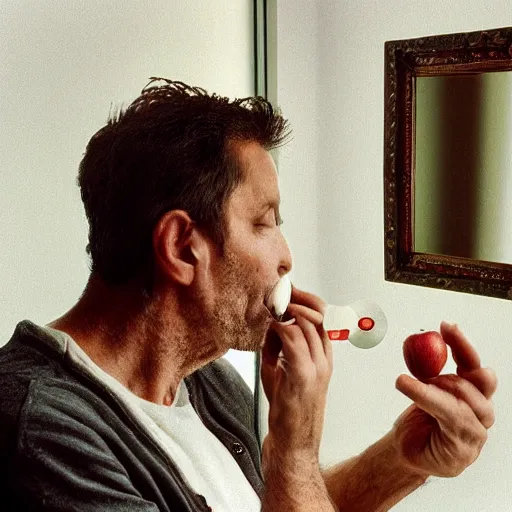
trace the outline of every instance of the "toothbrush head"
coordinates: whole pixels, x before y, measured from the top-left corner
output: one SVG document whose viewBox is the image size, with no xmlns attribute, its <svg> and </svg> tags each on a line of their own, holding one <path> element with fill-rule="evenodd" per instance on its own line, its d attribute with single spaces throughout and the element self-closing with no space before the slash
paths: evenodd
<svg viewBox="0 0 512 512">
<path fill-rule="evenodd" d="M 265 304 L 276 321 L 282 321 L 290 302 L 292 290 L 291 282 L 288 275 L 284 275 L 276 284 L 272 289 L 265 300 Z"/>
</svg>

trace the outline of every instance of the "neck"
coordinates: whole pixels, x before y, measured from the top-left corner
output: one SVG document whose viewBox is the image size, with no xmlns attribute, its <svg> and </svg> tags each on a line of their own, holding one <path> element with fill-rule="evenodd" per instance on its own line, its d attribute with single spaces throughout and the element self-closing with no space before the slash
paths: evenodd
<svg viewBox="0 0 512 512">
<path fill-rule="evenodd" d="M 61 317 L 47 325 L 69 334 L 96 364 L 141 398 L 155 403 L 168 405 L 174 401 L 177 389 L 182 379 L 207 363 L 221 356 L 216 347 L 206 342 L 200 343 L 206 338 L 197 334 L 201 326 L 195 326 L 193 320 L 185 317 L 176 292 L 154 293 L 150 299 L 146 298 L 132 285 L 117 287 L 108 286 L 98 278 L 91 277 L 84 293 L 76 305 Z"/>
</svg>

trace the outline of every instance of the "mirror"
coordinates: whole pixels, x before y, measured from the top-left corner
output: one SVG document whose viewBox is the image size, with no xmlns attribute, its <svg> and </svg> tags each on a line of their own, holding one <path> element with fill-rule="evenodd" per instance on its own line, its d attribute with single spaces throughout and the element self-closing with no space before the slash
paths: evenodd
<svg viewBox="0 0 512 512">
<path fill-rule="evenodd" d="M 512 27 L 492 30 L 435 36 L 385 43 L 385 128 L 384 169 L 385 241 L 385 280 L 512 299 Z"/>
</svg>

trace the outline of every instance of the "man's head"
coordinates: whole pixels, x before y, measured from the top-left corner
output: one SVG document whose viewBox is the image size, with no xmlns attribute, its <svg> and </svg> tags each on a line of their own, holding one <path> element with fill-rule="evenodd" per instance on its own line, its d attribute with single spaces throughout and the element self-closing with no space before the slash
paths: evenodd
<svg viewBox="0 0 512 512">
<path fill-rule="evenodd" d="M 263 98 L 249 98 L 232 101 L 215 95 L 209 95 L 202 89 L 162 79 L 153 79 L 138 98 L 125 110 L 109 120 L 106 126 L 94 135 L 88 145 L 80 167 L 78 180 L 89 224 L 89 246 L 92 272 L 108 284 L 125 284 L 142 275 L 150 276 L 153 262 L 152 233 L 161 216 L 172 210 L 183 210 L 217 245 L 222 253 L 225 231 L 224 208 L 229 197 L 244 178 L 237 148 L 240 143 L 255 142 L 267 151 L 284 143 L 289 133 L 286 120 Z"/>
<path fill-rule="evenodd" d="M 270 314 L 263 304 L 266 294 L 279 278 L 291 269 L 291 258 L 288 247 L 279 228 L 279 192 L 275 166 L 268 150 L 283 144 L 289 133 L 286 120 L 263 98 L 249 98 L 232 101 L 183 84 L 165 80 L 160 86 L 150 84 L 130 106 L 114 118 L 91 139 L 80 167 L 79 182 L 89 224 L 89 248 L 92 264 L 92 274 L 108 285 L 129 285 L 133 281 L 156 300 L 148 301 L 145 316 L 155 322 L 173 323 L 175 313 L 188 327 L 195 349 L 219 354 L 230 348 L 255 350 L 260 347 L 271 321 Z"/>
</svg>

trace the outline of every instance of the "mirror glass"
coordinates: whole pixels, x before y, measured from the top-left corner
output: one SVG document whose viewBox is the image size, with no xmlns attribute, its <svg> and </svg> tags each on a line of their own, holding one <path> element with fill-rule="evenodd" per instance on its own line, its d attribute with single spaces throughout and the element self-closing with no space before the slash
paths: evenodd
<svg viewBox="0 0 512 512">
<path fill-rule="evenodd" d="M 415 92 L 414 182 L 413 199 L 413 251 L 421 253 L 436 254 L 503 263 L 512 263 L 512 72 L 502 71 L 456 75 L 416 77 Z"/>
</svg>

